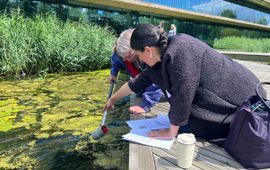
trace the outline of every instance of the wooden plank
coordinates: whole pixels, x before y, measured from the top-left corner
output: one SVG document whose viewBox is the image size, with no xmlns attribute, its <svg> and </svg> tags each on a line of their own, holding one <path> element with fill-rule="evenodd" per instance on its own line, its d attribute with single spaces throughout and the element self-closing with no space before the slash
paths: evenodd
<svg viewBox="0 0 270 170">
<path fill-rule="evenodd" d="M 155 167 L 154 160 L 152 152 L 152 148 L 144 145 L 142 145 L 135 143 L 130 142 L 129 147 L 129 170 L 153 170 L 157 169 Z M 146 117 L 142 114 L 137 115 L 131 114 L 130 114 L 130 119 L 132 120 L 143 119 Z M 131 104 L 136 104 L 141 101 L 140 100 L 140 99 L 131 97 Z"/>
<path fill-rule="evenodd" d="M 193 167 L 199 168 L 202 169 L 212 170 L 221 169 L 229 169 L 233 170 L 237 168 L 232 167 L 229 165 L 219 161 L 220 160 L 215 159 L 211 156 L 202 154 L 200 149 L 197 147 L 196 146 L 195 153 L 193 163 Z M 160 157 L 164 157 L 165 154 L 166 155 L 170 155 L 175 159 L 171 159 L 172 162 L 173 160 L 175 165 L 176 164 L 176 156 L 167 152 L 165 151 L 167 150 L 158 149 L 153 150 L 153 151 L 156 155 L 158 152 Z M 170 149 L 173 151 L 174 151 L 174 149 Z M 168 156 L 165 156 L 166 157 Z"/>
<path fill-rule="evenodd" d="M 215 160 L 221 163 L 219 164 L 225 167 L 231 167 L 227 169 L 242 169 L 243 167 L 231 157 L 229 158 L 225 157 L 222 155 L 220 155 L 214 152 L 210 151 L 204 147 L 197 147 L 197 151 L 202 157 L 202 155 L 208 157 L 206 158 L 211 158 L 211 160 Z M 222 149 L 221 147 L 220 149 Z"/>
<path fill-rule="evenodd" d="M 150 112 L 146 114 L 149 116 L 150 115 L 164 114 L 167 115 L 169 110 L 169 103 L 167 102 L 164 102 L 156 104 L 154 107 L 152 107 Z"/>
<path fill-rule="evenodd" d="M 176 166 L 170 162 L 165 159 L 163 159 L 157 155 L 154 154 L 154 158 L 155 164 L 157 168 L 155 169 L 160 170 L 184 170 L 181 168 Z"/>
<path fill-rule="evenodd" d="M 202 145 L 202 143 L 200 139 L 196 142 L 196 146 L 195 151 L 204 158 L 204 156 L 205 156 L 211 159 L 212 162 L 216 162 L 217 161 L 220 163 L 217 163 L 226 167 L 229 166 L 233 168 L 234 169 L 241 169 L 243 168 L 239 163 L 235 161 L 235 159 L 230 156 L 224 149 L 208 142 L 207 143 L 206 145 Z M 175 156 L 178 154 L 174 151 L 176 151 L 176 145 L 175 142 L 170 151 L 166 151 Z"/>
<path fill-rule="evenodd" d="M 194 166 L 195 165 L 202 167 L 206 165 L 210 165 L 214 167 L 216 168 L 214 169 L 219 169 L 223 170 L 226 169 L 230 170 L 234 170 L 237 168 L 232 167 L 229 165 L 227 165 L 223 163 L 218 160 L 212 158 L 204 155 L 200 153 L 200 152 L 199 150 L 196 158 L 194 162 Z"/>
<path fill-rule="evenodd" d="M 156 156 L 155 163 L 157 167 L 161 166 L 165 168 L 181 170 L 181 169 L 185 169 L 180 167 L 177 164 L 177 158 L 174 156 L 166 152 L 162 149 L 157 148 L 153 148 L 152 150 L 154 155 L 155 158 Z M 194 166 L 193 166 L 188 169 L 190 170 L 201 170 L 201 168 Z"/>
<path fill-rule="evenodd" d="M 159 103 L 154 106 L 151 110 L 154 109 L 158 111 L 159 113 L 160 111 L 168 113 L 169 108 L 170 106 L 168 102 L 161 102 L 163 103 Z"/>
<path fill-rule="evenodd" d="M 151 147 L 130 142 L 129 147 L 129 170 L 154 170 L 156 169 L 154 163 L 153 156 L 152 152 Z"/>
<path fill-rule="evenodd" d="M 199 147 L 203 148 L 207 150 L 211 150 L 210 151 L 223 156 L 224 157 L 228 158 L 229 159 L 234 160 L 234 158 L 229 155 L 224 149 L 224 148 L 218 146 L 210 143 L 204 140 L 199 140 L 201 141 L 197 141 L 196 144 Z"/>
<path fill-rule="evenodd" d="M 197 148 L 197 150 L 195 152 L 193 163 L 192 169 L 193 168 L 199 169 L 216 170 L 223 169 L 227 169 L 220 165 L 220 164 L 222 164 L 217 161 L 213 160 L 210 158 L 207 159 L 204 155 L 200 155 Z M 162 157 L 168 158 L 168 155 L 172 155 L 171 156 L 170 160 L 177 166 L 176 160 L 177 161 L 175 156 L 171 154 L 166 150 L 161 149 L 157 148 L 154 148 L 153 150 L 154 154 L 156 154 Z M 173 149 L 170 150 L 173 151 Z M 208 161 L 205 161 L 206 160 Z"/>
<path fill-rule="evenodd" d="M 207 146 L 201 145 L 201 141 L 196 142 L 196 146 L 195 150 L 197 153 L 197 154 L 201 155 L 202 158 L 206 157 L 211 159 L 211 162 L 220 162 L 217 164 L 222 165 L 225 167 L 232 167 L 227 169 L 242 169 L 243 167 L 230 156 L 224 149 L 213 144 L 209 143 L 208 144 Z M 176 150 L 176 144 L 174 143 L 171 149 L 172 150 L 163 150 L 163 152 L 167 152 L 167 153 L 172 155 L 172 156 L 176 157 L 177 153 L 175 152 Z M 212 147 L 213 149 L 214 147 L 214 151 L 210 149 L 208 149 Z M 209 168 L 208 166 L 207 168 Z M 198 143 L 200 144 L 197 144 Z"/>
<path fill-rule="evenodd" d="M 268 81 L 269 83 L 270 77 L 270 66 L 265 64 L 258 63 L 249 61 L 235 60 L 246 67 L 251 71 L 258 77 L 260 81 Z M 270 98 L 270 86 L 264 86 L 264 87 L 267 92 L 267 97 Z"/>
</svg>

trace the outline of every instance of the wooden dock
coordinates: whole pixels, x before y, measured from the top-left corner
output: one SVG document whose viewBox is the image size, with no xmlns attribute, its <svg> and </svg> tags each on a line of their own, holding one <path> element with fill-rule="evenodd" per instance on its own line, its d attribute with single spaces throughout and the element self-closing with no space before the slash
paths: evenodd
<svg viewBox="0 0 270 170">
<path fill-rule="evenodd" d="M 182 169 L 177 164 L 175 149 L 175 142 L 170 150 L 169 150 L 152 147 L 130 142 L 129 149 L 129 170 L 177 170 Z M 202 170 L 200 169 L 209 170 L 222 170 L 229 169 L 227 170 L 241 169 L 245 169 L 237 162 L 222 148 L 203 140 L 197 139 L 195 153 L 193 162 L 193 166 L 188 169 L 193 170 Z M 258 63 L 246 61 L 238 61 L 242 64 L 248 68 L 262 81 L 270 81 L 270 66 Z M 169 104 L 166 102 L 162 102 L 154 106 L 149 113 L 140 115 L 131 115 L 130 118 L 134 120 L 135 119 L 142 119 L 146 118 L 153 117 L 158 114 L 167 114 L 169 109 Z M 135 97 L 131 97 L 131 105 L 137 105 L 141 99 Z M 270 87 L 266 87 L 267 92 L 269 98 L 270 94 Z"/>
</svg>

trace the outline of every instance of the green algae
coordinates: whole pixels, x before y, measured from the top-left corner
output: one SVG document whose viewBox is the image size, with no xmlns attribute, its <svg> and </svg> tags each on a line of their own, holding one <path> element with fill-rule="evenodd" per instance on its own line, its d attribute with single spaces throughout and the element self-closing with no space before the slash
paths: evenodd
<svg viewBox="0 0 270 170">
<path fill-rule="evenodd" d="M 2 100 L 0 104 L 0 132 L 3 131 L 7 131 L 11 129 L 15 126 L 14 123 L 15 118 L 16 120 L 17 114 L 17 113 L 23 109 L 27 108 L 26 106 L 22 106 L 17 104 L 18 101 L 14 99 L 8 99 L 6 100 Z"/>
<path fill-rule="evenodd" d="M 13 148 L 7 151 L 0 154 L 0 163 L 1 169 L 34 169 L 35 165 L 37 164 L 37 160 L 33 157 L 29 155 L 28 155 L 26 151 L 33 148 L 35 143 L 35 141 L 31 141 L 24 146 L 21 146 L 17 148 Z M 13 155 L 14 156 L 11 156 L 9 155 Z"/>
<path fill-rule="evenodd" d="M 61 162 L 56 164 L 53 158 L 57 155 L 65 154 L 68 155 L 76 155 L 75 160 L 81 158 L 87 162 L 76 161 L 89 166 L 90 164 L 94 168 L 104 168 L 127 169 L 126 161 L 122 162 L 123 160 L 122 156 L 128 157 L 127 152 L 128 148 L 125 142 L 119 142 L 119 138 L 115 138 L 115 136 L 120 136 L 129 130 L 126 126 L 122 128 L 110 127 L 110 135 L 106 135 L 101 141 L 94 141 L 88 137 L 87 141 L 82 141 L 77 136 L 81 137 L 85 136 L 94 131 L 99 126 L 102 116 L 102 109 L 108 96 L 109 83 L 106 83 L 109 74 L 109 70 L 103 70 L 86 73 L 49 75 L 47 78 L 42 79 L 14 80 L 7 80 L 0 78 L 1 84 L 0 95 L 0 135 L 3 140 L 0 144 L 0 148 L 7 148 L 0 150 L 0 169 L 50 169 L 61 168 Z M 113 113 L 109 121 L 116 118 L 124 121 L 128 116 L 122 116 L 121 109 Z M 126 146 L 121 150 L 115 150 L 115 145 L 120 145 Z M 120 156 L 114 160 L 108 158 L 114 153 Z M 101 146 L 109 152 L 103 153 L 101 149 L 97 149 Z M 55 165 L 47 165 L 50 160 Z M 45 151 L 50 153 L 43 156 Z M 123 106 L 123 111 L 128 106 Z M 69 165 L 71 168 L 75 163 Z"/>
<path fill-rule="evenodd" d="M 12 123 L 10 122 L 6 119 L 0 119 L 0 131 L 7 131 L 11 129 L 12 127 Z"/>
</svg>

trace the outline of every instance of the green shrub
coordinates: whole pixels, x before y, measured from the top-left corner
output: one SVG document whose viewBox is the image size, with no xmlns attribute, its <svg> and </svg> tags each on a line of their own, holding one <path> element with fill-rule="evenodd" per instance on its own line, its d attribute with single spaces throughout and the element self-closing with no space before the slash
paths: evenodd
<svg viewBox="0 0 270 170">
<path fill-rule="evenodd" d="M 112 31 L 110 31 L 108 27 L 102 28 L 96 25 L 88 24 L 84 22 L 74 22 L 68 21 L 64 24 L 54 16 L 47 16 L 45 17 L 37 16 L 33 19 L 25 18 L 21 15 L 17 14 L 13 14 L 9 17 L 5 15 L 0 15 L 0 74 L 3 75 L 20 77 L 22 73 L 26 75 L 43 75 L 49 72 L 72 72 L 91 71 L 108 67 L 110 62 L 110 56 L 115 38 L 115 36 Z"/>
<path fill-rule="evenodd" d="M 220 39 L 214 41 L 213 47 L 216 49 L 226 50 L 231 51 L 236 51 L 253 52 L 258 52 L 269 53 L 270 51 L 270 39 L 254 39 L 243 37 L 237 37 L 231 36 L 233 37 L 227 37 Z"/>
</svg>

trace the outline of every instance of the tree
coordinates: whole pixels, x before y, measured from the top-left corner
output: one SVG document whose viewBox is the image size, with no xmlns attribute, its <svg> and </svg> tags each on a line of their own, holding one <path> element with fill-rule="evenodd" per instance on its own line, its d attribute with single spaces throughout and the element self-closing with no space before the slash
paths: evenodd
<svg viewBox="0 0 270 170">
<path fill-rule="evenodd" d="M 25 16 L 30 17 L 32 17 L 36 14 L 37 10 L 37 4 L 35 3 L 31 0 L 24 0 L 22 1 L 23 7 L 23 9 Z"/>
<path fill-rule="evenodd" d="M 237 16 L 234 11 L 229 9 L 226 9 L 222 11 L 220 15 L 221 16 L 229 18 L 233 18 L 233 19 L 237 18 Z"/>
<path fill-rule="evenodd" d="M 5 12 L 7 10 L 9 10 L 9 0 L 0 0 L 0 13 Z"/>
</svg>

